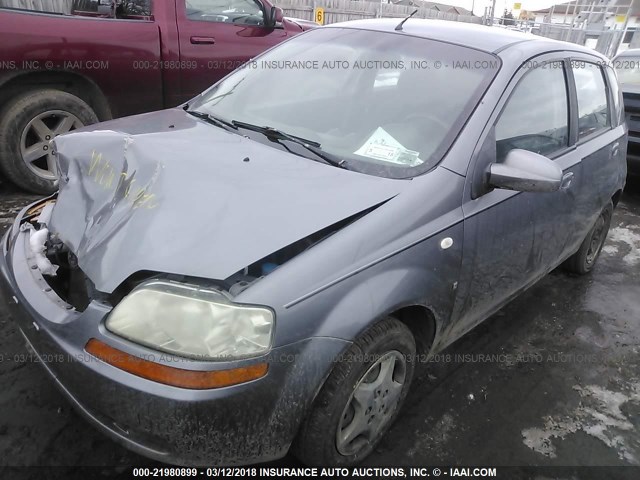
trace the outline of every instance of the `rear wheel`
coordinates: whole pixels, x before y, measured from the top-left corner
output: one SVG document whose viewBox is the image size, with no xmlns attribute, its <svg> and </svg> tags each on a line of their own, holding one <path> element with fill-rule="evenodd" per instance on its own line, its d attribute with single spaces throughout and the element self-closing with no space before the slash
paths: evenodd
<svg viewBox="0 0 640 480">
<path fill-rule="evenodd" d="M 293 446 L 293 453 L 303 462 L 310 465 L 351 465 L 360 461 L 369 455 L 396 418 L 409 389 L 413 376 L 414 369 L 415 341 L 409 329 L 397 319 L 389 317 L 372 327 L 357 339 L 336 365 L 315 401 L 312 410 L 302 426 Z"/>
<path fill-rule="evenodd" d="M 585 274 L 591 271 L 598 259 L 605 242 L 611 222 L 613 211 L 613 205 L 610 201 L 601 212 L 595 224 L 589 232 L 577 252 L 566 261 L 563 266 L 568 272 L 579 274 Z"/>
<path fill-rule="evenodd" d="M 22 188 L 36 193 L 49 194 L 56 190 L 57 173 L 55 160 L 50 147 L 49 142 L 58 135 L 66 133 L 98 121 L 97 116 L 86 102 L 71 94 L 53 89 L 26 92 L 12 100 L 0 113 L 0 169 L 6 178 Z"/>
</svg>

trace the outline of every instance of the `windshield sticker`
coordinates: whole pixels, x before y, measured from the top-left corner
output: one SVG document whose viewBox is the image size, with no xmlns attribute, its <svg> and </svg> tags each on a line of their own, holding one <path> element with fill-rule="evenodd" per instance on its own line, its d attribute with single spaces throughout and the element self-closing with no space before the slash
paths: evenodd
<svg viewBox="0 0 640 480">
<path fill-rule="evenodd" d="M 392 136 L 382 128 L 378 127 L 369 138 L 354 154 L 367 157 L 374 159 L 413 167 L 423 163 L 419 156 L 419 152 L 407 149 Z"/>
</svg>

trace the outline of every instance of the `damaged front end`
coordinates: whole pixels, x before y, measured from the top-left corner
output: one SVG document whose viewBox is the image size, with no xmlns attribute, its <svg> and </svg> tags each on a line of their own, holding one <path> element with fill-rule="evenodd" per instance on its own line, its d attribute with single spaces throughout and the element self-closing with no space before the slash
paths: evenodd
<svg viewBox="0 0 640 480">
<path fill-rule="evenodd" d="M 56 233 L 49 232 L 48 224 L 58 196 L 54 196 L 31 208 L 27 213 L 20 227 L 22 231 L 28 232 L 30 253 L 40 274 L 47 284 L 46 291 L 52 291 L 71 308 L 82 313 L 93 299 L 98 300 L 114 307 L 127 295 L 139 285 L 146 281 L 164 277 L 171 280 L 208 284 L 225 292 L 231 297 L 236 296 L 286 263 L 380 206 L 378 205 L 340 221 L 291 244 L 251 264 L 222 281 L 191 278 L 181 275 L 164 275 L 160 272 L 140 271 L 130 276 L 110 294 L 98 291 L 92 281 L 83 271 L 79 265 L 77 256 L 60 238 Z"/>
<path fill-rule="evenodd" d="M 53 292 L 71 308 L 83 313 L 91 299 L 97 297 L 97 293 L 91 281 L 79 267 L 77 257 L 57 236 L 49 231 L 48 224 L 57 198 L 55 195 L 45 201 L 29 209 L 20 226 L 21 231 L 28 232 L 30 256 L 34 262 L 32 269 L 37 269 L 46 283 L 45 292 Z"/>
<path fill-rule="evenodd" d="M 87 295 L 97 292 L 116 296 L 115 302 L 139 281 L 158 274 L 218 283 L 234 296 L 309 248 L 380 206 L 399 192 L 399 182 L 352 172 L 318 163 L 206 125 L 178 109 L 146 115 L 155 126 L 166 124 L 166 131 L 147 133 L 129 119 L 118 120 L 118 124 L 131 132 L 100 129 L 57 138 L 55 148 L 60 174 L 60 192 L 44 226 L 49 230 L 44 256 L 61 270 L 56 288 L 68 294 L 67 287 L 80 288 L 84 274 L 88 280 Z M 82 294 L 72 300 L 74 305 L 83 305 L 87 299 Z"/>
<path fill-rule="evenodd" d="M 276 289 L 276 295 L 294 295 L 286 271 L 313 255 L 352 225 L 399 193 L 400 182 L 359 174 L 311 161 L 217 129 L 175 110 L 142 116 L 156 129 L 147 132 L 140 118 L 118 120 L 118 132 L 105 125 L 56 138 L 55 149 L 60 175 L 60 192 L 27 208 L 18 218 L 0 261 L 0 284 L 27 343 L 42 357 L 65 358 L 60 363 L 42 363 L 66 396 L 95 425 L 117 441 L 142 454 L 166 462 L 208 465 L 214 463 L 233 464 L 272 460 L 284 456 L 294 438 L 299 422 L 336 356 L 346 348 L 347 340 L 326 336 L 301 335 L 293 341 L 281 341 L 277 335 L 297 318 L 283 306 L 288 298 L 253 298 L 256 283 Z"/>
<path fill-rule="evenodd" d="M 115 441 L 140 454 L 167 463 L 198 465 L 228 465 L 275 460 L 287 452 L 311 393 L 325 375 L 315 363 L 330 364 L 330 359 L 345 347 L 339 339 L 311 339 L 284 346 L 270 346 L 266 322 L 258 322 L 262 338 L 245 336 L 246 340 L 270 348 L 269 352 L 245 358 L 224 355 L 214 361 L 198 355 L 189 356 L 160 339 L 163 349 L 136 340 L 131 330 L 125 335 L 114 334 L 107 325 L 112 318 L 114 330 L 133 318 L 155 317 L 145 305 L 137 306 L 132 294 L 113 307 L 112 298 L 98 291 L 75 260 L 75 254 L 51 229 L 49 215 L 57 200 L 55 196 L 24 209 L 9 232 L 0 257 L 0 295 L 29 349 L 63 394 L 82 416 Z M 163 281 L 136 279 L 131 291 L 141 300 L 141 293 L 172 289 L 173 293 L 188 292 L 187 300 L 193 300 L 192 293 L 207 294 L 221 307 L 237 309 L 238 305 L 221 298 L 213 288 L 188 286 L 185 281 L 171 281 L 165 276 Z M 198 314 L 192 304 L 185 309 L 160 309 L 170 333 L 185 334 L 179 325 L 187 323 L 186 313 Z M 205 344 L 214 348 L 225 335 L 237 335 L 239 331 L 217 328 L 215 336 Z M 314 359 L 313 363 L 283 361 L 289 358 Z M 139 308 L 135 315 L 126 314 L 134 307 Z M 148 329 L 138 327 L 138 332 L 147 333 Z"/>
<path fill-rule="evenodd" d="M 302 333 L 291 342 L 277 336 L 300 317 L 283 306 L 295 293 L 286 272 L 313 256 L 355 222 L 398 194 L 402 185 L 398 181 L 365 175 L 319 163 L 211 126 L 176 109 L 95 125 L 55 139 L 54 146 L 60 179 L 58 193 L 25 209 L 14 223 L 0 258 L 0 289 L 29 347 L 42 359 L 56 358 L 55 362 L 40 362 L 67 398 L 86 418 L 110 437 L 138 453 L 165 462 L 199 465 L 230 465 L 273 460 L 286 455 L 304 415 L 337 355 L 349 345 L 346 339 Z M 256 299 L 257 284 L 272 288 L 272 294 Z"/>
</svg>

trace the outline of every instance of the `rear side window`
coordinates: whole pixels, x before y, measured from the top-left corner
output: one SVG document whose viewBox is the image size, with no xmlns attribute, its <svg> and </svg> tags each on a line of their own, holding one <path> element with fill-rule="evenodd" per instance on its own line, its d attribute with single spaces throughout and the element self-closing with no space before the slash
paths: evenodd
<svg viewBox="0 0 640 480">
<path fill-rule="evenodd" d="M 496 125 L 496 139 L 497 161 L 501 163 L 511 149 L 523 149 L 547 156 L 568 146 L 569 137 L 568 118 L 568 99 L 566 81 L 562 62 L 553 62 L 531 70 L 525 74 L 513 91 Z"/>
<path fill-rule="evenodd" d="M 607 128 L 611 125 L 608 103 L 608 93 L 601 68 L 597 65 L 591 63 L 579 61 L 573 61 L 572 68 L 576 86 L 578 109 L 578 137 L 582 138 L 589 135 Z"/>
</svg>

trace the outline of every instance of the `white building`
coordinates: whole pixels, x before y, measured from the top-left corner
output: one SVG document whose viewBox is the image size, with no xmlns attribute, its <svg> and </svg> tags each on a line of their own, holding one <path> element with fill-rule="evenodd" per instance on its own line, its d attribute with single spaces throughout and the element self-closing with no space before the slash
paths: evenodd
<svg viewBox="0 0 640 480">
<path fill-rule="evenodd" d="M 608 29 L 619 28 L 623 28 L 629 11 L 627 27 L 635 27 L 640 26 L 640 9 L 636 8 L 628 8 L 632 1 L 598 1 L 580 0 L 557 4 L 545 9 L 534 11 L 535 17 L 535 23 L 570 24 L 575 21 L 580 23 L 589 20 L 589 23 L 595 25 L 603 23 Z"/>
</svg>

